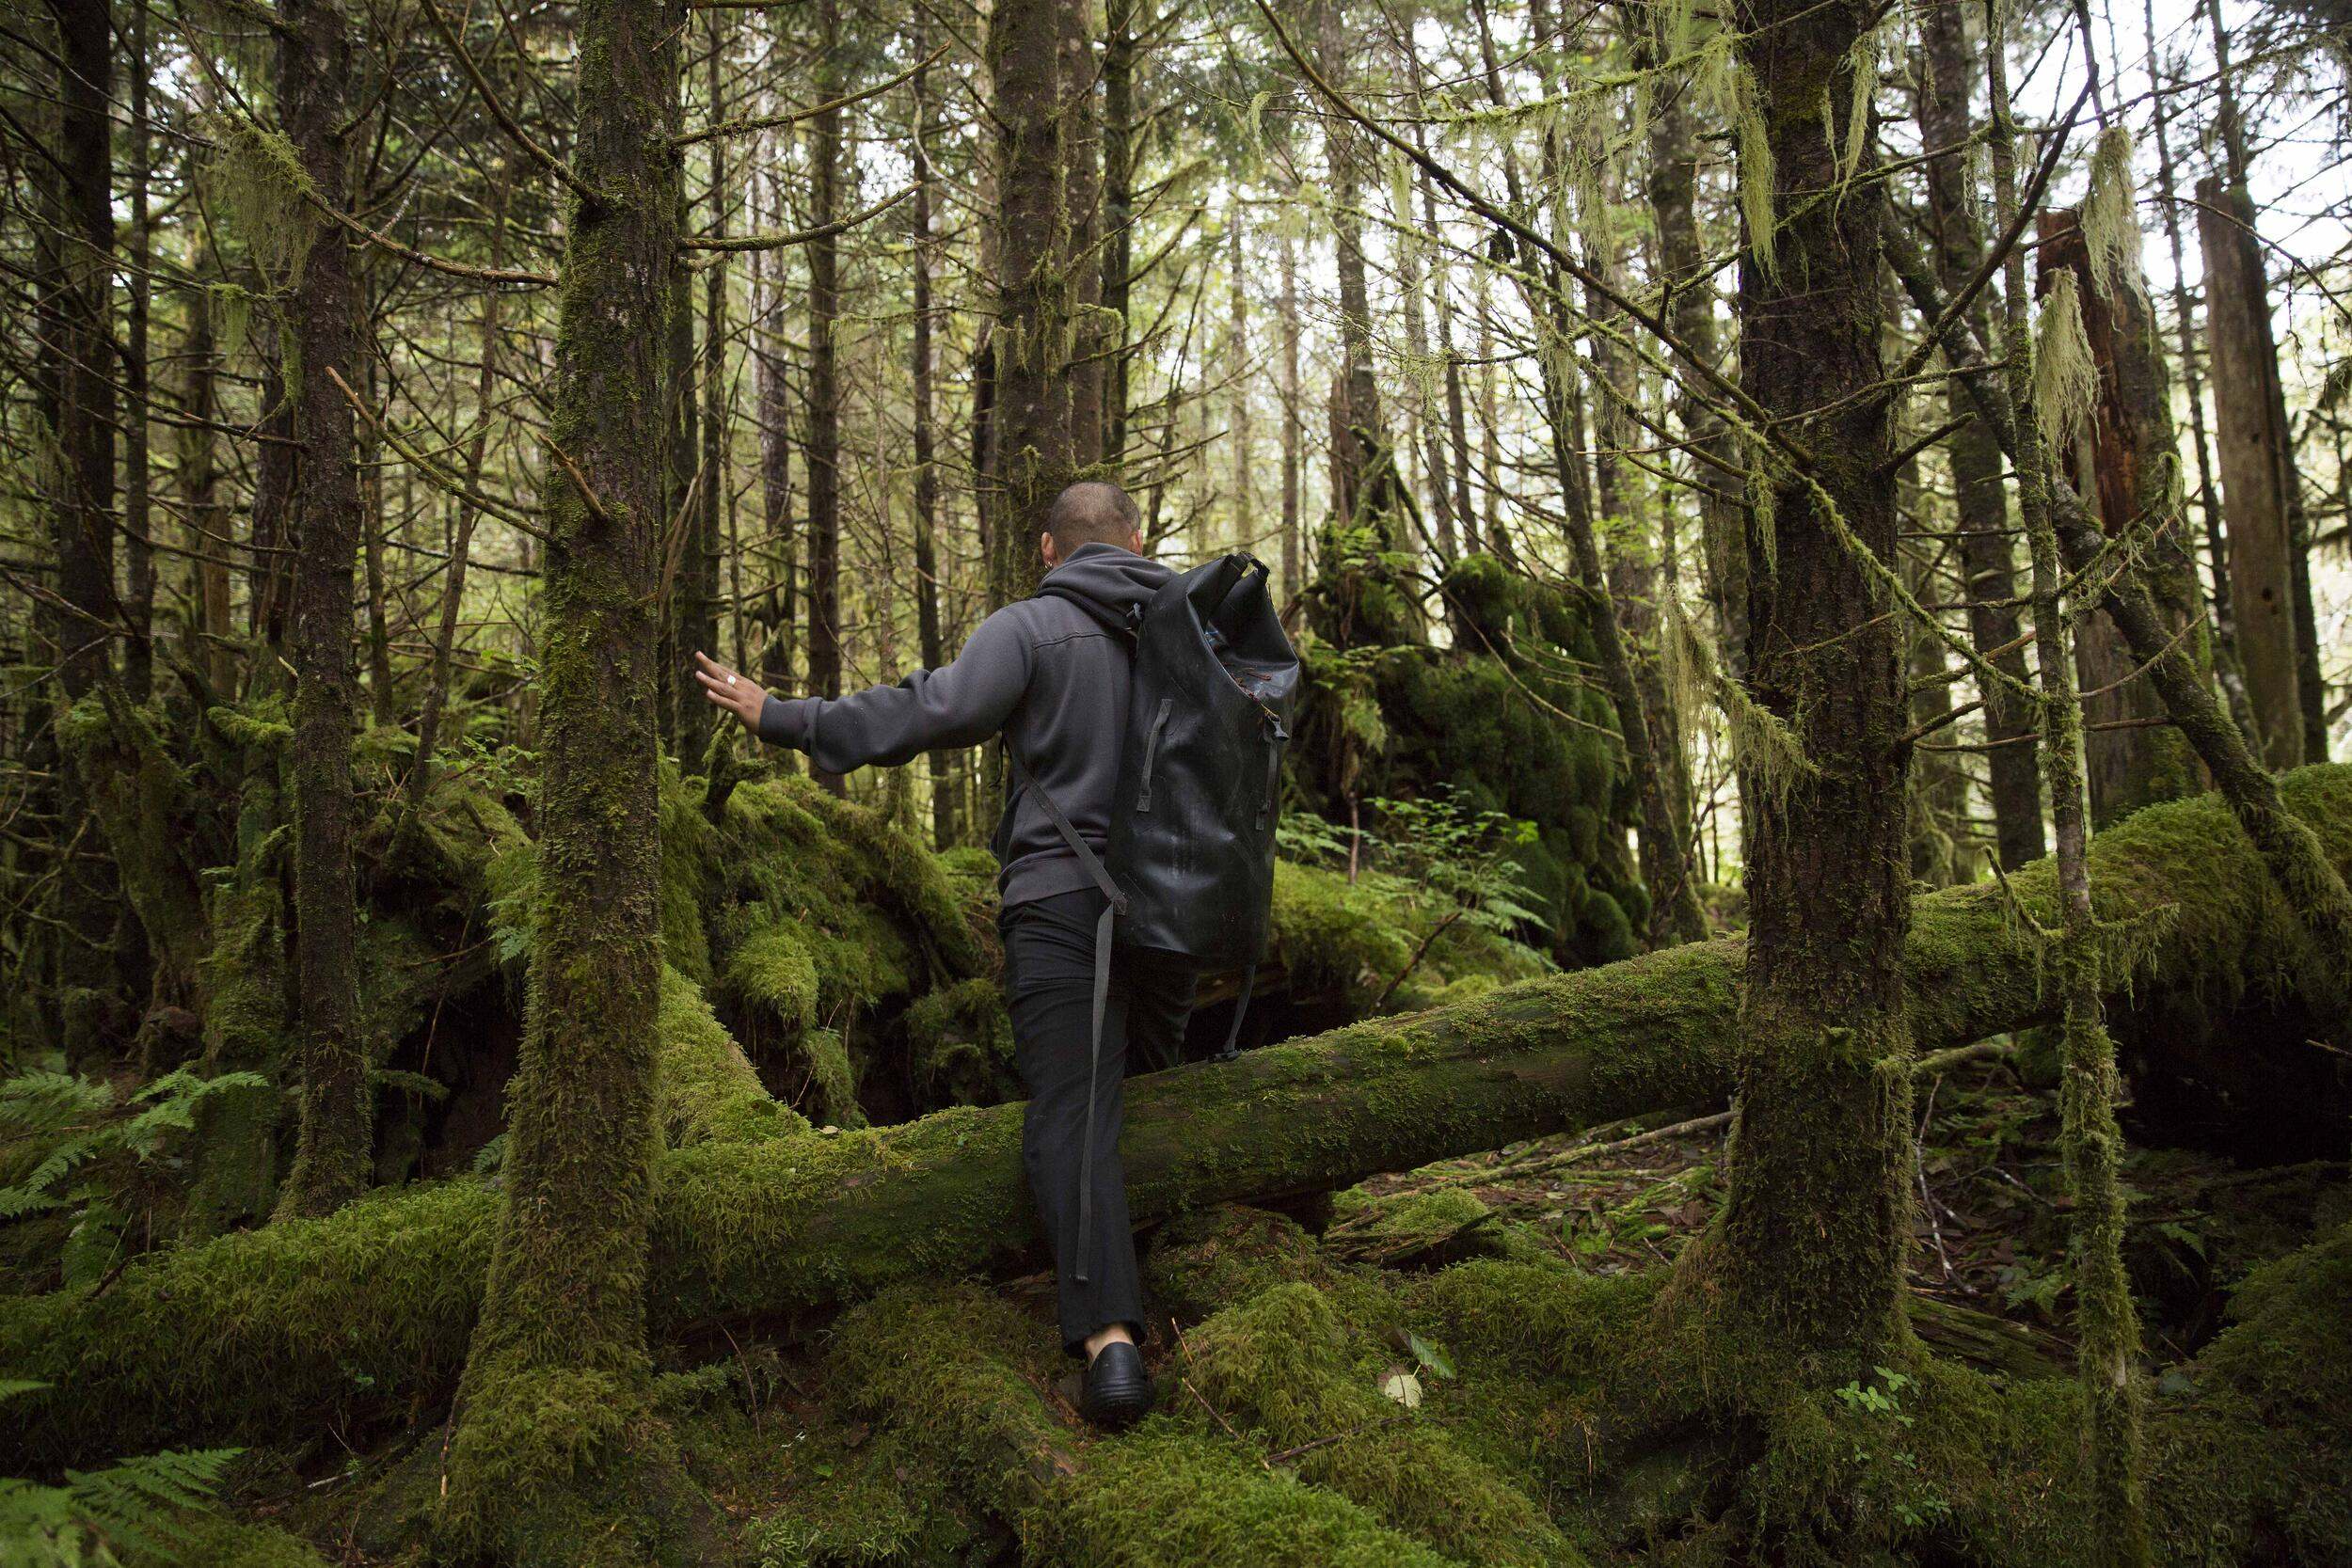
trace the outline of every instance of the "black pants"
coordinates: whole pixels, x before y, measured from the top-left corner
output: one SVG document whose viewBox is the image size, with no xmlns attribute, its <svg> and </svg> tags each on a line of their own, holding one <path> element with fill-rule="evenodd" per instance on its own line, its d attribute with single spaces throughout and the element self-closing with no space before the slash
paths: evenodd
<svg viewBox="0 0 2352 1568">
<path fill-rule="evenodd" d="M 999 915 L 1006 954 L 1005 986 L 1019 1070 L 1030 1096 L 1024 1127 L 1024 1168 L 1057 1264 L 1059 1329 L 1068 1353 L 1083 1355 L 1085 1340 L 1105 1325 L 1124 1322 L 1140 1337 L 1142 1307 L 1118 1137 L 1123 1124 L 1123 1078 L 1132 1054 L 1148 1069 L 1176 1063 L 1198 974 L 1192 963 L 1120 950 L 1114 958 L 1096 1087 L 1090 1237 L 1085 1241 L 1088 1281 L 1075 1281 L 1092 1022 L 1096 926 L 1105 901 L 1099 890 L 1086 889 L 1009 907 Z"/>
</svg>

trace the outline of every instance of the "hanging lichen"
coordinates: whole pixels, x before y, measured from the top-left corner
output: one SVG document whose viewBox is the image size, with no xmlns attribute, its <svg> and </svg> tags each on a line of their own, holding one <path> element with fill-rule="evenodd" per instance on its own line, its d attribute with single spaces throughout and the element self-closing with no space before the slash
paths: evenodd
<svg viewBox="0 0 2352 1568">
<path fill-rule="evenodd" d="M 2097 368 L 2083 322 L 2075 276 L 2072 269 L 2059 269 L 2053 275 L 2051 290 L 2040 308 L 2032 382 L 2036 417 L 2048 451 L 2058 457 L 2072 451 L 2075 436 L 2088 427 L 2097 394 Z"/>
<path fill-rule="evenodd" d="M 2105 298 L 2144 294 L 2133 169 L 2133 145 L 2129 130 L 2118 123 L 2102 132 L 2091 162 L 2087 195 L 2080 213 L 2080 226 L 2097 291 Z"/>
</svg>

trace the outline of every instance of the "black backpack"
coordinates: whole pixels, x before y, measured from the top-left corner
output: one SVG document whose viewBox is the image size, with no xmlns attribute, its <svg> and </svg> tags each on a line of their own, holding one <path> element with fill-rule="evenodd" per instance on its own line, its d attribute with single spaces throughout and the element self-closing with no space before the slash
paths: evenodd
<svg viewBox="0 0 2352 1568">
<path fill-rule="evenodd" d="M 1114 943 L 1244 968 L 1245 979 L 1221 1059 L 1233 1057 L 1268 927 L 1281 763 L 1290 736 L 1302 671 L 1272 603 L 1266 564 L 1247 554 L 1232 553 L 1177 575 L 1124 619 L 1080 596 L 1045 587 L 1131 641 L 1134 652 L 1130 711 L 1104 865 L 1051 797 L 1025 779 L 1108 902 L 1097 928 L 1088 1132 L 1081 1170 L 1080 1259 L 1090 1229 L 1093 1099 Z"/>
</svg>

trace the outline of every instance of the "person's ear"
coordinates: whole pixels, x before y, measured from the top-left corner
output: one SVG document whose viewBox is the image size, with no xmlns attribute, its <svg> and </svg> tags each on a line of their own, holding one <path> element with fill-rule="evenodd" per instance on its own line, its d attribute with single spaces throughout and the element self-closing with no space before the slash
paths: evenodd
<svg viewBox="0 0 2352 1568">
<path fill-rule="evenodd" d="M 1044 564 L 1049 570 L 1059 564 L 1059 556 L 1054 537 L 1050 531 L 1041 531 L 1039 537 L 1039 547 Z"/>
<path fill-rule="evenodd" d="M 1142 555 L 1147 554 L 1142 531 L 1137 528 L 1131 531 L 1127 547 L 1132 554 Z"/>
</svg>

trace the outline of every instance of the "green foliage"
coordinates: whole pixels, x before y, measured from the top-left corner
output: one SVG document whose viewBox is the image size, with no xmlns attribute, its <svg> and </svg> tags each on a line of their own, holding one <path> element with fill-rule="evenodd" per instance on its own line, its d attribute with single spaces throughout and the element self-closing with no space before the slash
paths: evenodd
<svg viewBox="0 0 2352 1568">
<path fill-rule="evenodd" d="M 119 1259 L 119 1235 L 137 1207 L 131 1191 L 144 1182 L 150 1167 L 165 1163 L 197 1127 L 199 1113 L 216 1097 L 270 1093 L 270 1083 L 257 1072 L 236 1071 L 207 1077 L 183 1067 L 125 1094 L 111 1084 L 53 1071 L 29 1072 L 0 1082 L 0 1220 L 16 1220 L 37 1212 L 71 1212 L 72 1218 L 60 1259 L 64 1284 L 92 1283 Z"/>
<path fill-rule="evenodd" d="M 1299 808 L 1324 820 L 1294 829 L 1287 842 L 1304 851 L 1326 852 L 1341 821 L 1395 838 L 1457 834 L 1455 850 L 1480 832 L 1509 834 L 1514 887 L 1488 889 L 1496 900 L 1521 910 L 1532 938 L 1561 962 L 1603 962 L 1634 953 L 1632 911 L 1647 912 L 1624 841 L 1637 802 L 1625 772 L 1613 705 L 1587 675 L 1596 657 L 1587 609 L 1577 596 L 1490 557 L 1472 554 L 1455 564 L 1439 586 L 1452 634 L 1450 648 L 1422 639 L 1332 644 L 1314 634 L 1301 642 L 1309 681 L 1294 772 Z M 1402 822 L 1379 819 L 1401 806 Z"/>
<path fill-rule="evenodd" d="M 222 1474 L 240 1449 L 165 1451 L 89 1471 L 67 1470 L 61 1486 L 0 1477 L 0 1568 L 116 1568 L 127 1554 L 138 1561 L 167 1565 L 177 1562 L 193 1544 L 186 1516 L 212 1507 Z M 0 1381 L 0 1401 L 35 1390 L 43 1385 Z"/>
</svg>

